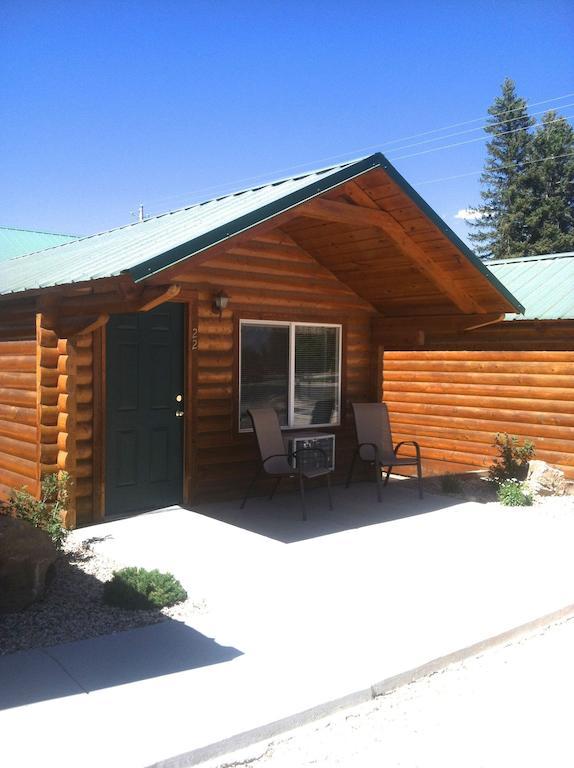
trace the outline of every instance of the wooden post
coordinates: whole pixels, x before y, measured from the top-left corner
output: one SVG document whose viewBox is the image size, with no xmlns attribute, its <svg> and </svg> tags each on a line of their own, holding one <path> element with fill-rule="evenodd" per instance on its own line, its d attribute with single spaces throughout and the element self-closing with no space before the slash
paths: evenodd
<svg viewBox="0 0 574 768">
<path fill-rule="evenodd" d="M 37 354 L 36 377 L 38 439 L 38 453 L 37 457 L 38 471 L 38 479 L 39 483 L 44 476 L 57 471 L 58 437 L 58 410 L 57 406 L 58 396 L 57 378 L 58 372 L 58 340 L 55 333 L 44 328 L 43 324 L 44 316 L 39 312 L 36 316 L 36 334 Z"/>
<path fill-rule="evenodd" d="M 38 435 L 38 478 L 40 482 L 47 475 L 63 470 L 69 473 L 72 483 L 75 478 L 75 440 L 74 436 L 75 392 L 75 373 L 74 354 L 66 339 L 59 339 L 55 332 L 46 327 L 51 322 L 41 313 L 37 313 L 36 319 L 37 365 L 37 413 Z M 72 485 L 67 509 L 63 524 L 70 529 L 76 524 L 75 506 L 75 490 Z"/>
<path fill-rule="evenodd" d="M 58 407 L 59 445 L 65 444 L 58 452 L 58 469 L 67 472 L 71 482 L 67 514 L 64 522 L 69 529 L 76 526 L 77 475 L 76 468 L 76 450 L 77 446 L 76 431 L 76 385 L 77 371 L 75 346 L 68 340 L 60 338 L 58 347 L 60 354 L 60 360 L 65 366 L 61 363 L 60 368 L 65 367 L 66 373 L 60 373 L 58 380 L 59 395 L 58 400 Z"/>
</svg>

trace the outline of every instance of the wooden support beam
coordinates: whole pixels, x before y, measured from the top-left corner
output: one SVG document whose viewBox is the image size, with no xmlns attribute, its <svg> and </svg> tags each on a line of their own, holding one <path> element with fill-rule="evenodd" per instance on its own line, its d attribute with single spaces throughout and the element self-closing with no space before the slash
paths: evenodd
<svg viewBox="0 0 574 768">
<path fill-rule="evenodd" d="M 301 206 L 301 215 L 324 220 L 358 226 L 371 226 L 382 230 L 391 241 L 412 261 L 413 265 L 433 283 L 442 293 L 446 294 L 463 313 L 483 313 L 483 307 L 469 294 L 462 288 L 456 284 L 451 275 L 432 259 L 389 213 L 378 208 L 368 196 L 369 203 L 365 198 L 366 193 L 357 185 L 349 185 L 345 188 L 356 200 L 360 199 L 362 204 L 351 204 L 316 198 Z"/>
<path fill-rule="evenodd" d="M 420 348 L 439 339 L 457 341 L 462 344 L 472 340 L 473 333 L 484 327 L 501 322 L 501 315 L 496 313 L 483 314 L 477 315 L 441 315 L 421 317 L 398 317 L 374 318 L 372 322 L 372 335 L 373 343 L 383 344 L 385 347 L 395 349 L 402 343 L 409 349 Z"/>
<path fill-rule="evenodd" d="M 473 325 L 464 329 L 465 332 L 469 332 L 483 328 L 490 325 L 498 324 L 504 321 L 505 317 L 505 313 L 501 313 L 496 317 L 492 319 L 485 320 L 477 324 L 473 324 Z"/>
<path fill-rule="evenodd" d="M 86 318 L 96 316 L 136 312 L 146 312 L 167 301 L 174 299 L 181 292 L 181 287 L 176 284 L 164 286 L 151 286 L 139 289 L 127 298 L 122 293 L 114 292 L 87 295 L 80 298 L 70 297 L 62 297 L 58 303 L 50 305 L 49 309 L 46 309 L 46 314 L 53 318 L 53 322 L 58 323 L 65 318 L 73 318 L 85 323 Z"/>
<path fill-rule="evenodd" d="M 355 180 L 346 184 L 343 189 L 346 196 L 356 205 L 375 210 L 381 210 L 377 203 L 369 195 Z"/>
<path fill-rule="evenodd" d="M 146 312 L 179 295 L 181 286 L 174 284 L 169 286 L 140 288 L 135 295 L 133 292 L 127 300 L 117 293 L 90 294 L 81 298 L 62 298 L 57 304 L 51 296 L 49 301 L 43 303 L 45 311 L 42 323 L 43 327 L 54 333 L 61 339 L 70 339 L 83 334 L 88 334 L 106 325 L 111 313 Z"/>
<path fill-rule="evenodd" d="M 177 284 L 172 284 L 162 289 L 144 288 L 141 295 L 141 302 L 138 311 L 143 312 L 147 312 L 156 307 L 177 297 L 181 291 L 181 286 Z"/>
<path fill-rule="evenodd" d="M 52 327 L 59 337 L 65 339 L 70 339 L 76 336 L 90 333 L 99 328 L 104 326 L 109 320 L 109 314 L 103 313 L 97 316 L 81 317 L 57 318 L 50 322 Z"/>
</svg>

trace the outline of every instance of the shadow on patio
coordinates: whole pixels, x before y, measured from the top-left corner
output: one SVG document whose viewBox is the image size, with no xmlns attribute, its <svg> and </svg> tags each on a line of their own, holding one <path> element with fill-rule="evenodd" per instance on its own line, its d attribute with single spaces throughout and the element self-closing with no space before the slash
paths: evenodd
<svg viewBox="0 0 574 768">
<path fill-rule="evenodd" d="M 384 489 L 382 503 L 377 502 L 375 482 L 355 482 L 347 489 L 342 485 L 333 486 L 333 510 L 329 511 L 326 490 L 322 485 L 308 485 L 307 502 L 309 520 L 301 521 L 301 508 L 298 491 L 285 485 L 285 492 L 277 493 L 272 500 L 262 496 L 250 498 L 243 510 L 239 508 L 240 500 L 195 505 L 193 509 L 198 513 L 257 534 L 285 543 L 293 543 L 348 530 L 423 514 L 446 508 L 461 503 L 461 499 L 427 493 L 422 500 L 418 498 L 416 480 L 408 478 L 392 478 Z"/>
<path fill-rule="evenodd" d="M 243 654 L 235 648 L 222 646 L 210 638 L 181 622 L 169 619 L 157 624 L 65 644 L 0 656 L 0 710 L 132 683 L 230 661 Z"/>
</svg>

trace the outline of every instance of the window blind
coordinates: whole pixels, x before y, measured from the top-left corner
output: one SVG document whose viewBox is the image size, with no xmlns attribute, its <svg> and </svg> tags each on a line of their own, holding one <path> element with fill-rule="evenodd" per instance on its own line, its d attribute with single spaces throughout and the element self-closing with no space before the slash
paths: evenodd
<svg viewBox="0 0 574 768">
<path fill-rule="evenodd" d="M 289 358 L 289 343 L 290 331 L 289 326 L 257 325 L 243 324 L 241 328 L 241 371 L 240 394 L 240 429 L 252 427 L 247 412 L 247 408 L 273 407 L 277 412 L 281 426 L 288 426 Z"/>
<path fill-rule="evenodd" d="M 338 423 L 340 407 L 339 356 L 339 327 L 295 325 L 294 412 L 294 426 L 320 425 Z"/>
</svg>

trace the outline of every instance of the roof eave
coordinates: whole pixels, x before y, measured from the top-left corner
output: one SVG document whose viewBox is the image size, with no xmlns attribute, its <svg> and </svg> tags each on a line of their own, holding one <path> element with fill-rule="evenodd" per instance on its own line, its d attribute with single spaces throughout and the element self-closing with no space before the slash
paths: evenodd
<svg viewBox="0 0 574 768">
<path fill-rule="evenodd" d="M 147 279 L 164 270 L 186 259 L 221 243 L 249 229 L 316 197 L 377 167 L 382 167 L 383 156 L 377 153 L 347 166 L 338 171 L 308 185 L 237 219 L 152 258 L 125 271 L 137 282 Z"/>
<path fill-rule="evenodd" d="M 454 246 L 466 256 L 471 263 L 509 303 L 518 313 L 524 313 L 525 308 L 518 300 L 472 251 L 428 204 L 396 169 L 385 156 L 381 154 L 382 162 L 381 166 L 393 180 L 413 201 L 433 223 L 451 242 Z"/>
<path fill-rule="evenodd" d="M 261 208 L 152 258 L 127 270 L 134 282 L 141 282 L 172 266 L 188 258 L 223 242 L 247 230 L 378 167 L 385 171 L 388 175 L 486 279 L 493 287 L 509 304 L 505 309 L 511 308 L 520 313 L 524 313 L 524 307 L 424 200 L 381 152 L 355 162 L 328 176 Z"/>
</svg>

